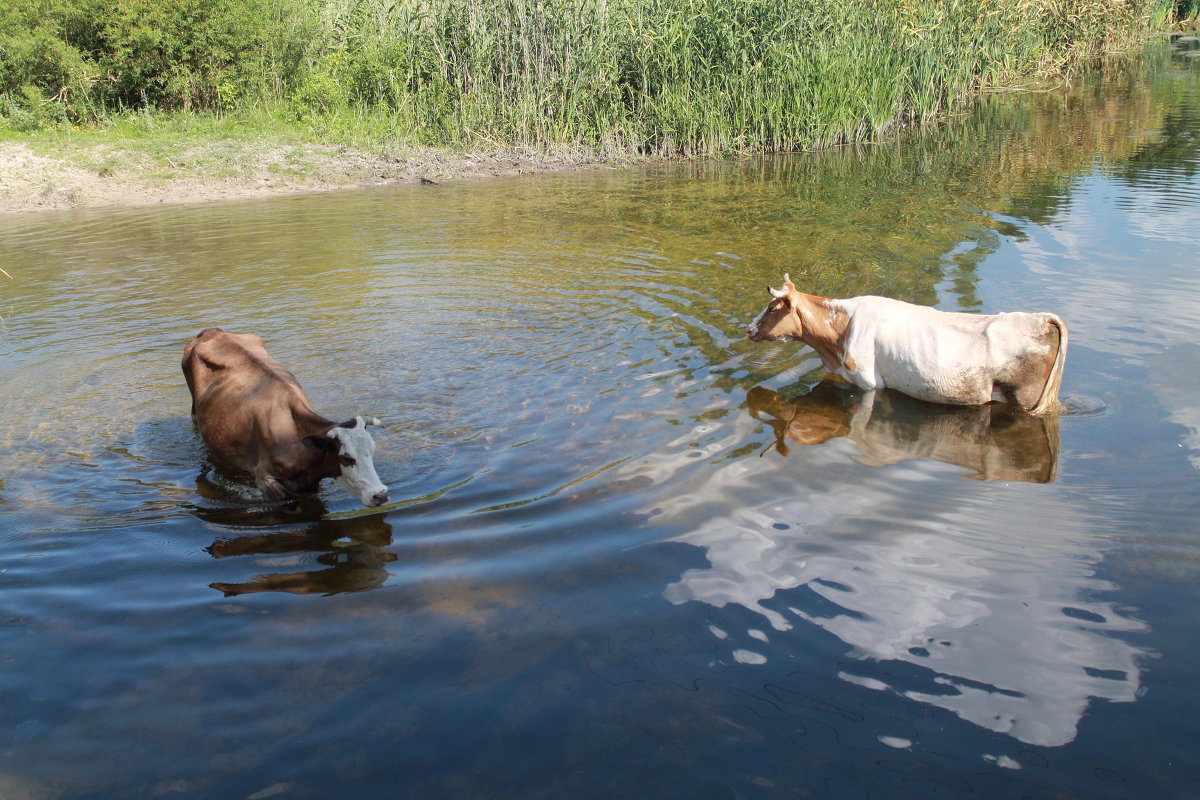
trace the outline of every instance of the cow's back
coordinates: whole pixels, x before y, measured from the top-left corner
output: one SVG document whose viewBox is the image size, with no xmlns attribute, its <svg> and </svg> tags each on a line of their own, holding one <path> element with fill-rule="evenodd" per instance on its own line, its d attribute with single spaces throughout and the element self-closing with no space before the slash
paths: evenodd
<svg viewBox="0 0 1200 800">
<path fill-rule="evenodd" d="M 949 312 L 883 297 L 866 296 L 833 302 L 851 316 L 846 343 L 846 366 L 841 376 L 862 387 L 870 389 L 892 388 L 914 397 L 934 402 L 971 404 L 986 402 L 991 390 L 991 379 L 982 368 L 987 361 L 985 330 L 990 320 L 988 316 L 956 312 Z"/>
<path fill-rule="evenodd" d="M 182 365 L 184 374 L 193 398 L 193 415 L 201 412 L 201 408 L 223 400 L 230 402 L 248 402 L 255 396 L 268 392 L 281 393 L 289 397 L 304 396 L 297 380 L 287 368 L 270 356 L 261 337 L 254 334 L 231 334 L 219 328 L 207 328 L 186 344 Z"/>
<path fill-rule="evenodd" d="M 1039 414 L 1046 410 L 1056 396 L 1065 349 L 1065 325 L 1052 313 L 1009 312 L 991 315 L 944 311 L 888 298 L 867 296 L 835 301 L 836 307 L 851 315 L 846 344 L 846 365 L 838 374 L 863 388 L 892 388 L 919 399 L 940 403 L 974 405 L 1001 398 Z"/>
<path fill-rule="evenodd" d="M 218 328 L 208 328 L 186 344 L 182 366 L 193 400 L 192 415 L 197 428 L 213 456 L 220 462 L 254 474 L 265 461 L 291 462 L 299 457 L 300 444 L 296 426 L 296 415 L 316 417 L 294 375 L 268 354 L 261 337 L 251 334 L 230 334 Z"/>
</svg>

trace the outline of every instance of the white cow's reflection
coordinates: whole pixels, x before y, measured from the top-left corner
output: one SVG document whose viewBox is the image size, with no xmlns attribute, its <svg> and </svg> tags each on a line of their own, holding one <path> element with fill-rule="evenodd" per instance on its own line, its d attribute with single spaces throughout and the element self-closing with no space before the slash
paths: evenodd
<svg viewBox="0 0 1200 800">
<path fill-rule="evenodd" d="M 751 416 L 768 421 L 776 434 L 775 450 L 787 456 L 789 439 L 803 445 L 821 444 L 833 438 L 846 437 L 854 442 L 863 462 L 879 467 L 914 458 L 930 458 L 971 470 L 967 478 L 1046 483 L 1054 480 L 1059 440 L 1057 416 L 1032 416 L 1006 405 L 948 406 L 926 403 L 889 390 L 866 392 L 827 380 L 805 395 L 785 400 L 772 391 L 758 386 L 749 391 L 747 401 Z"/>
<path fill-rule="evenodd" d="M 1116 587 L 1096 574 L 1104 554 L 1103 519 L 1068 491 L 1014 481 L 1047 481 L 1053 477 L 1056 431 L 1019 427 L 1014 440 L 990 419 L 942 420 L 934 412 L 897 415 L 874 399 L 864 421 L 854 406 L 830 397 L 790 403 L 760 392 L 749 398 L 754 419 L 770 418 L 778 445 L 810 434 L 829 440 L 827 446 L 805 449 L 803 459 L 744 456 L 723 462 L 693 490 L 665 498 L 648 513 L 690 531 L 675 539 L 705 549 L 710 567 L 686 571 L 664 594 L 675 604 L 697 601 L 720 607 L 737 604 L 764 616 L 777 633 L 723 631 L 739 662 L 771 664 L 774 646 L 790 647 L 808 623 L 836 635 L 857 659 L 909 664 L 894 686 L 844 668 L 844 679 L 942 707 L 975 724 L 1031 744 L 1054 746 L 1070 742 L 1092 697 L 1121 703 L 1135 700 L 1140 680 L 1139 659 L 1146 654 L 1128 640 L 1128 633 L 1145 629 L 1110 600 Z M 985 484 L 951 480 L 943 467 L 916 455 L 970 468 L 976 477 L 1012 480 Z M 892 466 L 865 470 L 847 458 L 851 440 L 860 460 Z M 983 431 L 972 454 L 964 431 Z"/>
</svg>

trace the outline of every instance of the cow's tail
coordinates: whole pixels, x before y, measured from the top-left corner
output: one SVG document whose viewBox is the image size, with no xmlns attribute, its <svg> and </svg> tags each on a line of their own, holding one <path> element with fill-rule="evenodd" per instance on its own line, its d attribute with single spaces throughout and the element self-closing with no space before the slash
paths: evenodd
<svg viewBox="0 0 1200 800">
<path fill-rule="evenodd" d="M 1047 323 L 1056 328 L 1058 333 L 1058 345 L 1056 354 L 1047 379 L 1037 403 L 1027 412 L 1038 416 L 1055 410 L 1059 407 L 1058 397 L 1061 385 L 1062 374 L 1066 356 L 1068 343 L 1068 333 L 1066 324 L 1058 315 L 1047 314 Z"/>
</svg>

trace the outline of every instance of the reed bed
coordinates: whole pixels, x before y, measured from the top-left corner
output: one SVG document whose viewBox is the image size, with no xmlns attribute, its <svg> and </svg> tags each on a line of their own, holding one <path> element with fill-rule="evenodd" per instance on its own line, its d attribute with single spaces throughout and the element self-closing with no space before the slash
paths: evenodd
<svg viewBox="0 0 1200 800">
<path fill-rule="evenodd" d="M 116 12 L 98 13 L 102 0 L 15 0 L 18 12 L 0 24 L 0 80 L 0 122 L 12 128 L 96 123 L 125 112 L 269 113 L 344 141 L 462 147 L 572 148 L 601 155 L 634 153 L 663 156 L 794 150 L 869 139 L 897 124 L 939 118 L 979 91 L 1068 72 L 1104 50 L 1123 46 L 1166 24 L 1186 5 L 1168 0 L 754 0 L 160 0 L 116 0 Z"/>
</svg>

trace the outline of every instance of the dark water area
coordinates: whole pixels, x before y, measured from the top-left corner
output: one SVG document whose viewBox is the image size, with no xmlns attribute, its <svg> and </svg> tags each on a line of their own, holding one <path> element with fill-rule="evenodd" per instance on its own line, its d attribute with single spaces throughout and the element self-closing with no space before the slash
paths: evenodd
<svg viewBox="0 0 1200 800">
<path fill-rule="evenodd" d="M 1058 91 L 990 96 L 973 113 L 891 143 L 822 153 L 164 208 L 43 214 L 0 219 L 0 342 L 0 797 L 770 798 L 1187 798 L 1200 786 L 1200 635 L 1200 174 L 1200 63 L 1195 44 L 1163 45 Z M 809 347 L 747 342 L 744 330 L 787 271 L 801 288 L 832 297 L 876 293 L 961 311 L 1050 310 L 1066 318 L 1071 335 L 1060 416 L 1034 420 L 1001 407 L 949 409 L 830 384 Z M 369 510 L 333 486 L 295 510 L 273 505 L 211 469 L 192 425 L 179 362 L 185 340 L 210 324 L 261 335 L 327 417 L 374 414 L 384 421 L 375 462 L 394 502 Z"/>
</svg>

